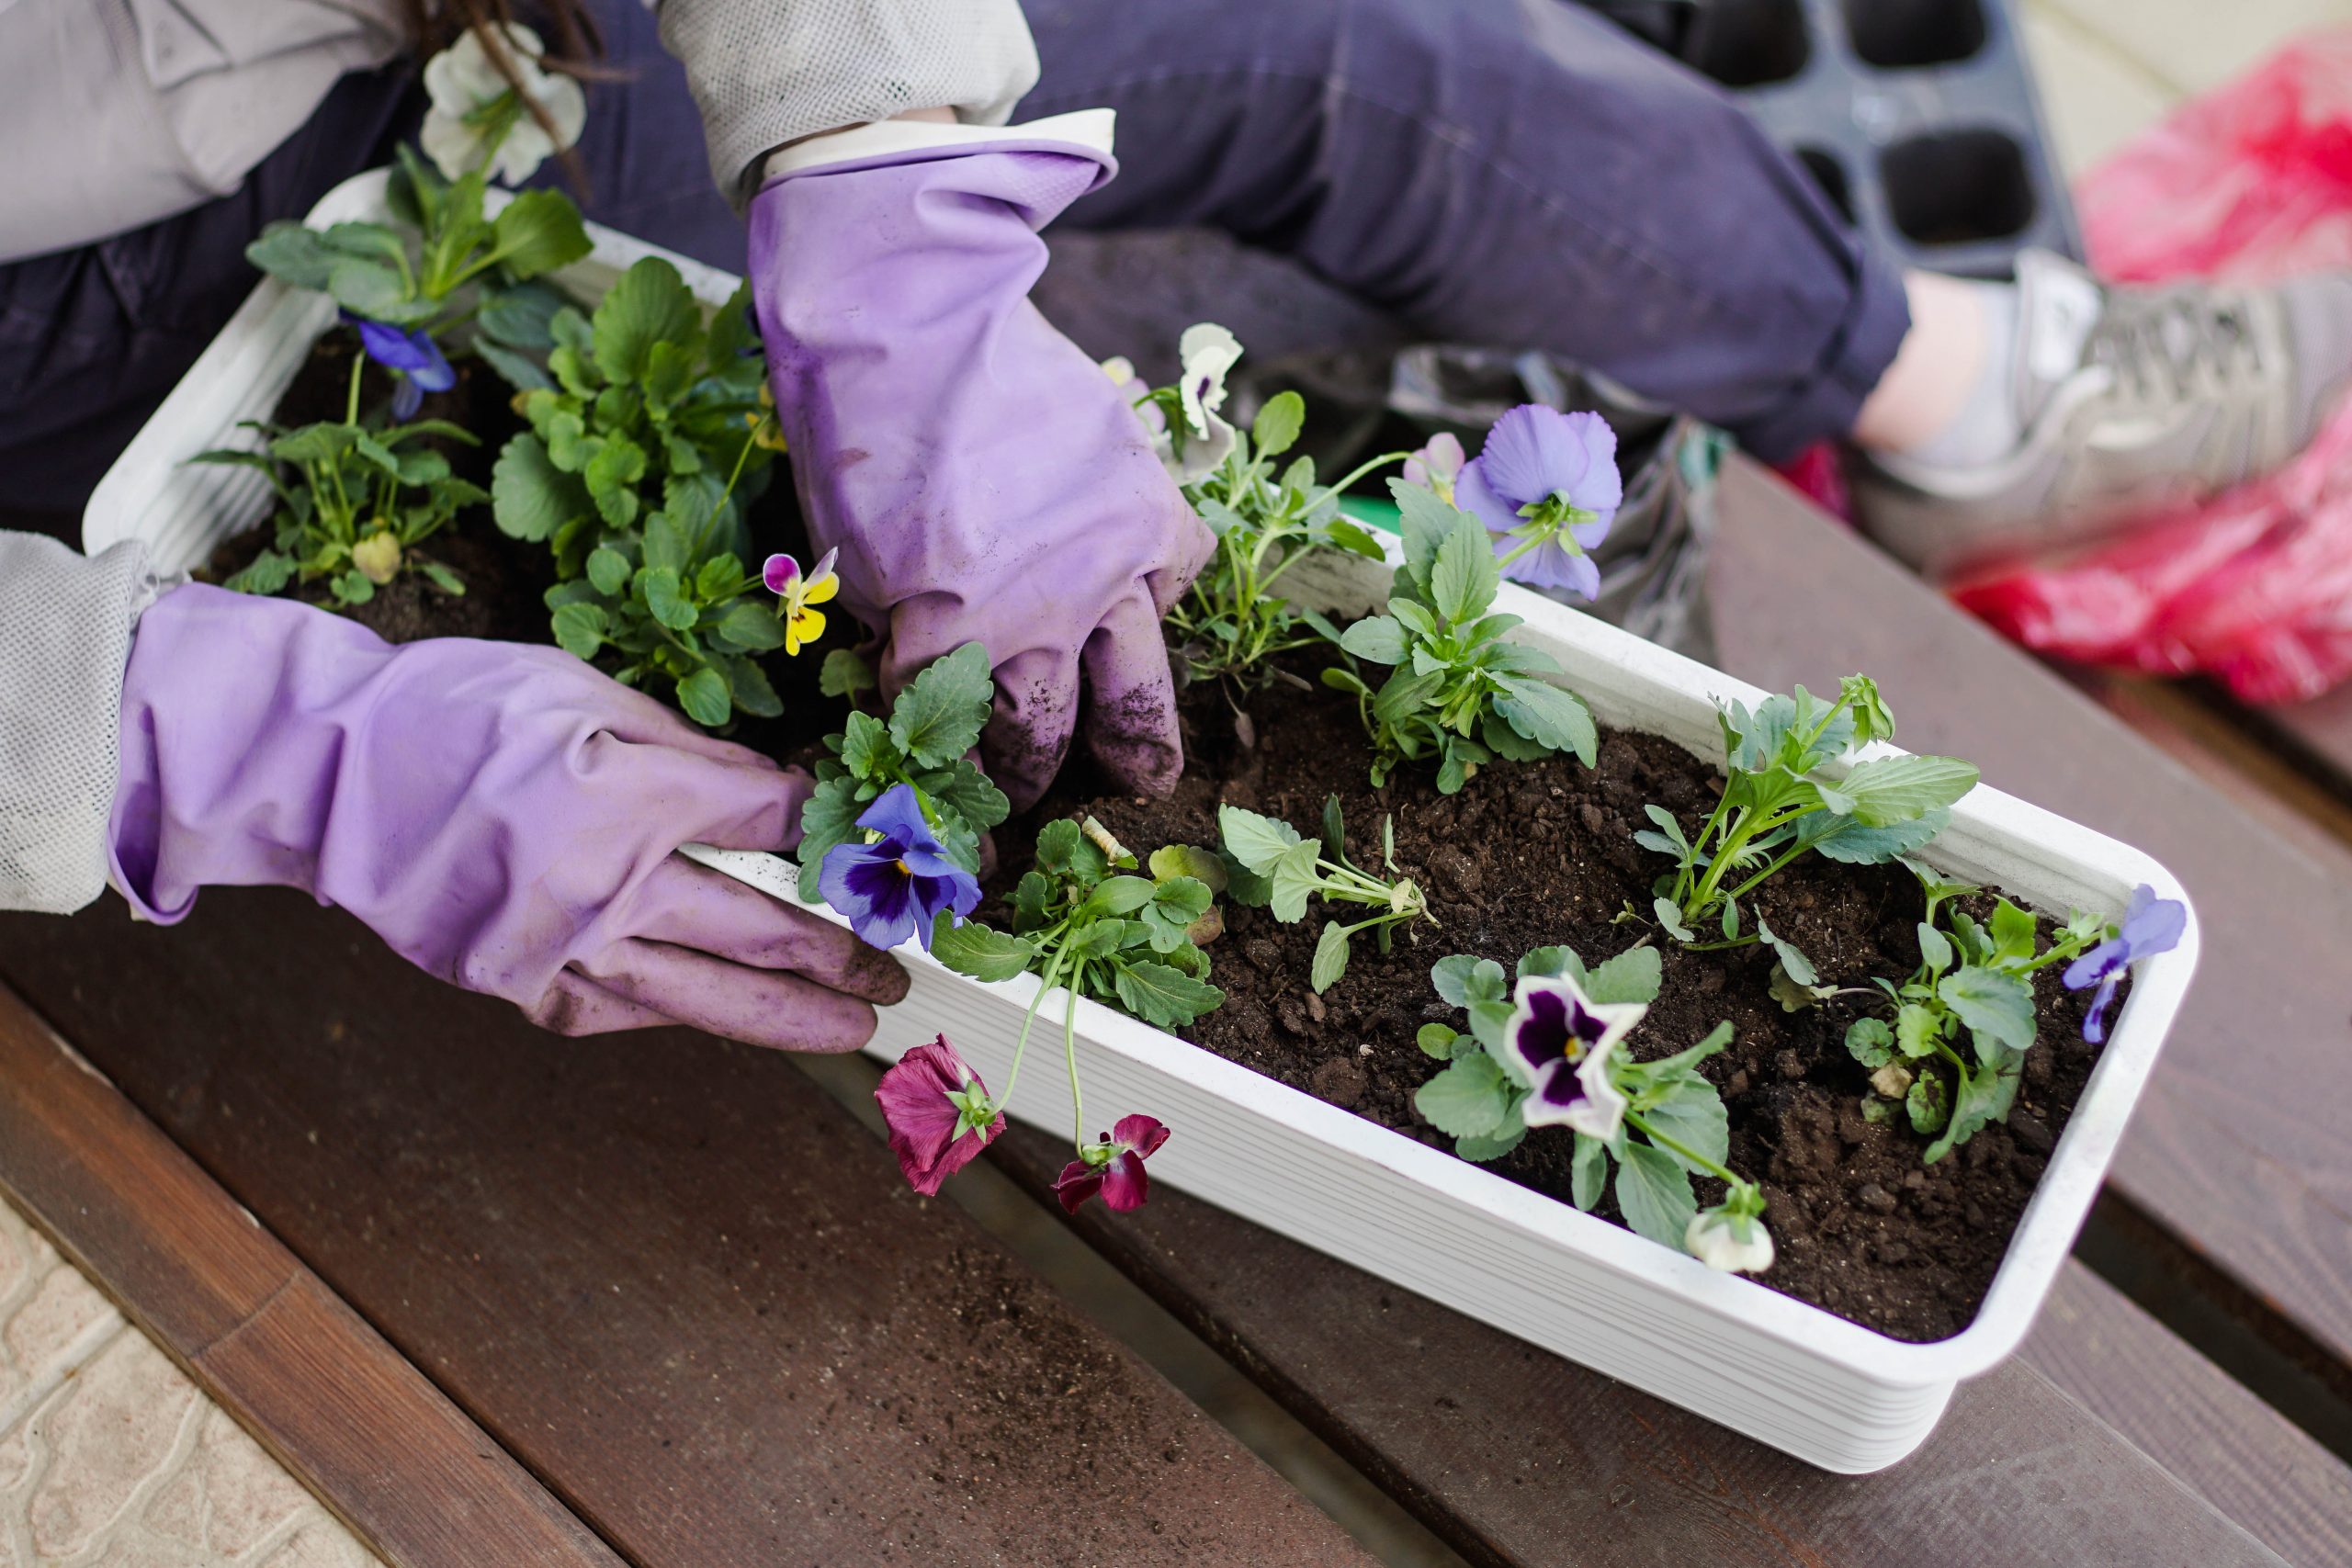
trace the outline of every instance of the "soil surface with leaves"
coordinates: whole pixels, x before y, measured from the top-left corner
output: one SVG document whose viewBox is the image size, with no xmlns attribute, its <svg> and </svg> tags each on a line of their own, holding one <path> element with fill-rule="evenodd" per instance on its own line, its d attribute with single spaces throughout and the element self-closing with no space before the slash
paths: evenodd
<svg viewBox="0 0 2352 1568">
<path fill-rule="evenodd" d="M 1405 767 L 1374 790 L 1360 721 L 1344 697 L 1281 683 L 1251 701 L 1254 748 L 1240 746 L 1225 696 L 1204 685 L 1185 694 L 1188 775 L 1166 802 L 1088 794 L 1076 771 L 1036 811 L 997 833 L 1005 856 L 978 916 L 1000 919 L 1039 822 L 1090 813 L 1129 845 L 1217 844 L 1217 805 L 1227 801 L 1317 832 L 1328 795 L 1340 797 L 1351 859 L 1377 865 L 1384 817 L 1393 821 L 1397 873 L 1418 884 L 1436 921 L 1401 930 L 1387 953 L 1359 939 L 1343 979 L 1319 996 L 1310 985 L 1326 910 L 1317 902 L 1295 924 L 1233 900 L 1207 956 L 1226 1004 L 1177 1032 L 1219 1055 L 1446 1151 L 1454 1145 L 1415 1110 L 1414 1093 L 1441 1067 L 1415 1043 L 1423 1023 L 1465 1024 L 1430 986 L 1431 963 L 1454 952 L 1495 959 L 1508 970 L 1530 949 L 1565 942 L 1595 964 L 1645 939 L 1663 950 L 1664 988 L 1627 1043 L 1634 1059 L 1654 1061 L 1696 1043 L 1724 1020 L 1736 1031 L 1731 1045 L 1701 1069 L 1721 1090 L 1731 1117 L 1730 1165 L 1763 1185 L 1780 1258 L 1759 1282 L 1903 1339 L 1927 1342 L 1957 1333 L 1973 1315 L 2098 1055 L 2080 1038 L 2084 1001 L 2047 970 L 2034 977 L 2039 1024 L 2014 1113 L 1932 1167 L 1921 1159 L 1929 1142 L 1897 1111 L 1866 1116 L 1871 1074 L 1846 1049 L 1845 1032 L 1881 998 L 1846 996 L 1792 1013 L 1774 996 L 1771 950 L 1686 953 L 1649 924 L 1653 883 L 1673 862 L 1634 842 L 1655 802 L 1695 829 L 1720 787 L 1716 771 L 1661 739 L 1604 730 L 1593 770 L 1566 757 L 1484 766 L 1457 795 L 1440 795 L 1430 769 Z M 1812 959 L 1824 984 L 1866 987 L 1873 976 L 1905 980 L 1919 964 L 1920 885 L 1903 866 L 1849 866 L 1805 856 L 1754 895 L 1755 910 Z M 1562 1129 L 1538 1129 L 1492 1168 L 1511 1179 L 1566 1202 L 1574 1140 Z M 1965 906 L 1989 919 L 1993 899 L 1981 895 Z M 1717 1201 L 1721 1184 L 1701 1181 L 1702 1202 Z M 1595 1213 L 1618 1219 L 1608 1196 Z"/>
</svg>

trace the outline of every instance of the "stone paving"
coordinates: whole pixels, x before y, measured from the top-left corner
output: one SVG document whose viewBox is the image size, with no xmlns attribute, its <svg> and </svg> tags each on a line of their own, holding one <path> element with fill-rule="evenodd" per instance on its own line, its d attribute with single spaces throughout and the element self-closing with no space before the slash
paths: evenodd
<svg viewBox="0 0 2352 1568">
<path fill-rule="evenodd" d="M 12 1209 L 0 1203 L 0 1568 L 369 1568 L 379 1562 Z"/>
</svg>

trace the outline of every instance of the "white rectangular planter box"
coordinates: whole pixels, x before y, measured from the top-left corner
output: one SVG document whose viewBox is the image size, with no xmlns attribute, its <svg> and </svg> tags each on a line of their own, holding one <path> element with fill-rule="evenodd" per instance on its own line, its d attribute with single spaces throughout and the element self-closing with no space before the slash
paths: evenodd
<svg viewBox="0 0 2352 1568">
<path fill-rule="evenodd" d="M 1936 1344 L 1905 1344 L 1664 1247 L 1086 1000 L 1076 1024 L 1088 1094 L 1099 1120 L 1148 1111 L 1174 1131 L 1150 1168 L 1155 1179 L 1830 1470 L 1861 1473 L 1892 1465 L 1927 1438 L 1960 1380 L 1988 1371 L 2018 1347 L 2069 1250 L 2195 969 L 2199 934 L 2193 912 L 2178 948 L 2140 964 L 2127 1003 L 1973 1322 Z M 145 538 L 166 570 L 198 563 L 227 534 L 261 519 L 266 499 L 256 475 L 184 464 L 197 451 L 232 441 L 236 420 L 266 418 L 334 312 L 327 300 L 265 281 L 130 446 L 93 496 L 84 536 L 92 551 L 126 537 Z M 2118 914 L 2136 884 L 2187 903 L 2177 880 L 2143 852 L 1982 785 L 1961 803 L 1926 858 L 1963 880 L 1992 884 L 2053 915 L 2079 906 Z M 1497 606 L 1526 618 L 1515 637 L 1552 654 L 1605 726 L 1664 736 L 1707 760 L 1719 756 L 1718 701 L 1758 701 L 1758 689 L 1509 584 Z M 884 1015 L 870 1053 L 887 1060 L 944 1032 L 989 1082 L 1002 1084 L 1035 978 L 984 986 L 909 949 L 911 994 Z M 1340 562 L 1296 592 L 1352 615 L 1385 597 L 1385 574 L 1367 562 Z M 595 252 L 560 280 L 591 297 L 652 247 L 592 227 Z M 777 857 L 697 850 L 696 857 L 782 898 L 793 898 L 796 869 Z M 338 186 L 313 215 L 320 221 L 381 214 L 380 175 Z M 1035 1081 L 1012 1113 L 1061 1135 L 1069 1133 L 1067 1102 Z M 715 307 L 733 292 L 734 278 L 673 256 L 698 297 Z"/>
</svg>

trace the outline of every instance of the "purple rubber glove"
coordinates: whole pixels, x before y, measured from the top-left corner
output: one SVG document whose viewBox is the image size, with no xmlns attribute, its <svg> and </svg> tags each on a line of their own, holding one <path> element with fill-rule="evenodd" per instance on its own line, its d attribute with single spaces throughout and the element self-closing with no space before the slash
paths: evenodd
<svg viewBox="0 0 2352 1568">
<path fill-rule="evenodd" d="M 818 548 L 838 548 L 842 604 L 887 638 L 879 674 L 887 696 L 929 661 L 975 639 L 989 650 L 998 681 L 997 712 L 982 740 L 983 762 L 1018 810 L 1035 801 L 1060 768 L 1081 712 L 1090 751 L 1125 787 L 1164 793 L 1182 768 L 1173 690 L 1159 620 L 1209 558 L 1215 542 L 1153 453 L 1145 426 L 1100 367 L 1045 320 L 1027 299 L 1047 259 L 1038 229 L 1112 172 L 1107 155 L 1071 143 L 1036 142 L 933 149 L 799 171 L 769 183 L 750 209 L 750 274 L 796 484 Z"/>
<path fill-rule="evenodd" d="M 353 622 L 301 604 L 189 585 L 164 596 L 140 620 L 125 680 L 119 782 L 112 825 L 114 882 L 149 919 L 177 922 L 204 886 L 290 885 L 351 911 L 418 967 L 465 988 L 509 998 L 542 1026 L 571 1035 L 679 1023 L 758 1044 L 813 1051 L 852 1051 L 872 1036 L 875 1005 L 899 1000 L 908 984 L 897 964 L 833 925 L 672 854 L 684 842 L 776 851 L 793 838 L 811 781 L 744 749 L 703 736 L 675 715 L 559 650 L 452 637 L 392 648 Z"/>
</svg>

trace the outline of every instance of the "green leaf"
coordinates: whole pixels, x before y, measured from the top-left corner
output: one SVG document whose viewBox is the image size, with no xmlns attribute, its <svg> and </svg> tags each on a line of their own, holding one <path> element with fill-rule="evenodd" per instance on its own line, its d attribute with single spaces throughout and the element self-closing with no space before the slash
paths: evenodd
<svg viewBox="0 0 2352 1568">
<path fill-rule="evenodd" d="M 1592 968 L 1585 977 L 1584 988 L 1589 998 L 1597 1003 L 1654 1003 L 1662 986 L 1662 961 L 1658 949 L 1640 945 L 1619 954 Z"/>
<path fill-rule="evenodd" d="M 1917 939 L 1924 964 L 1931 972 L 1940 972 L 1951 967 L 1954 961 L 1954 953 L 1951 941 L 1945 934 L 1928 922 L 1921 921 L 1917 925 Z"/>
<path fill-rule="evenodd" d="M 1153 881 L 1153 894 L 1141 909 L 1142 919 L 1152 934 L 1152 945 L 1160 952 L 1170 951 L 1188 939 L 1191 929 L 1210 909 L 1214 897 L 1207 885 L 1192 876 L 1181 875 Z"/>
<path fill-rule="evenodd" d="M 1318 993 L 1326 991 L 1345 973 L 1349 956 L 1349 937 L 1346 928 L 1335 920 L 1327 923 L 1318 940 L 1313 958 L 1310 978 L 1312 988 Z"/>
<path fill-rule="evenodd" d="M 1981 967 L 1964 967 L 1943 977 L 1938 986 L 1938 996 L 1975 1035 L 2020 1054 L 2031 1048 L 2037 1033 L 2033 997 L 2030 983 L 2021 976 Z"/>
<path fill-rule="evenodd" d="M 614 528 L 627 528 L 636 521 L 641 502 L 632 487 L 647 474 L 648 459 L 643 448 L 627 437 L 615 435 L 597 444 L 582 472 L 582 479 L 605 524 Z"/>
<path fill-rule="evenodd" d="M 1439 995 L 1452 1006 L 1467 1008 L 1478 1003 L 1500 1001 L 1510 994 L 1510 980 L 1498 964 L 1469 954 L 1455 954 L 1438 960 L 1431 968 L 1431 981 Z"/>
<path fill-rule="evenodd" d="M 1980 773 L 1974 765 L 1953 758 L 1931 756 L 1901 756 L 1860 762 L 1837 786 L 1853 804 L 1852 815 L 1866 826 L 1882 827 L 1914 820 L 1928 810 L 1951 807 L 1975 785 Z"/>
<path fill-rule="evenodd" d="M 543 352 L 556 345 L 550 323 L 557 311 L 567 307 L 568 301 L 561 290 L 547 283 L 531 282 L 484 293 L 477 318 L 477 346 L 485 338 L 515 349 Z"/>
<path fill-rule="evenodd" d="M 1520 734 L 1551 750 L 1570 752 L 1589 768 L 1597 761 L 1598 734 L 1590 711 L 1580 697 L 1527 676 L 1506 675 L 1498 680 L 1504 694 L 1496 697 L 1493 709 Z"/>
<path fill-rule="evenodd" d="M 846 718 L 839 755 L 853 778 L 880 784 L 887 781 L 899 758 L 885 724 L 871 715 L 854 711 Z"/>
<path fill-rule="evenodd" d="M 2007 1120 L 2014 1103 L 2021 1071 L 2022 1058 L 2012 1055 L 1996 1066 L 1985 1066 L 1962 1074 L 1945 1133 L 1922 1155 L 1924 1164 L 1936 1163 L 1991 1122 Z"/>
<path fill-rule="evenodd" d="M 1897 1046 L 1906 1057 L 1917 1059 L 1932 1054 L 1942 1034 L 1942 1016 L 1934 1010 L 1917 1004 L 1905 1004 L 1897 1010 L 1894 1036 Z"/>
<path fill-rule="evenodd" d="M 520 433 L 508 441 L 494 466 L 492 490 L 494 518 L 502 532 L 514 538 L 531 542 L 548 539 L 561 525 L 588 511 L 588 496 L 578 479 L 556 468 L 538 435 Z"/>
<path fill-rule="evenodd" d="M 956 972 L 982 981 L 1004 981 L 1025 972 L 1036 957 L 1035 945 L 1016 936 L 1001 933 L 969 919 L 957 926 L 951 912 L 942 909 L 932 932 L 931 952 L 935 958 Z"/>
<path fill-rule="evenodd" d="M 1485 1163 L 1499 1158 L 1517 1147 L 1526 1137 L 1528 1129 L 1515 1113 L 1507 1112 L 1502 1126 L 1494 1134 L 1456 1139 L 1454 1152 L 1459 1158 L 1475 1163 Z"/>
<path fill-rule="evenodd" d="M 602 648 L 609 625 L 606 611 L 594 604 L 572 603 L 556 611 L 552 618 L 552 635 L 559 647 L 584 660 L 592 660 Z"/>
<path fill-rule="evenodd" d="M 1225 889 L 1227 878 L 1225 862 L 1213 852 L 1194 846 L 1176 844 L 1165 846 L 1151 852 L 1147 861 L 1147 868 L 1155 880 L 1164 883 L 1188 877 L 1204 885 L 1213 897 Z"/>
<path fill-rule="evenodd" d="M 1856 817 L 1824 813 L 1804 819 L 1799 826 L 1799 838 L 1822 857 L 1840 863 L 1880 864 L 1915 852 L 1935 839 L 1949 823 L 1950 810 L 1937 807 L 1910 821 L 1883 827 L 1870 827 Z"/>
<path fill-rule="evenodd" d="M 1418 1032 L 1415 1039 L 1421 1052 L 1442 1062 L 1452 1058 L 1458 1042 L 1464 1037 L 1443 1023 L 1431 1022 L 1423 1024 Z"/>
<path fill-rule="evenodd" d="M 1118 875 L 1106 878 L 1096 886 L 1083 907 L 1082 912 L 1096 917 L 1124 917 L 1142 909 L 1155 898 L 1157 886 L 1147 878 L 1130 875 Z"/>
<path fill-rule="evenodd" d="M 642 564 L 648 567 L 665 567 L 682 575 L 688 570 L 693 551 L 693 529 L 676 513 L 666 509 L 650 514 L 646 522 L 641 547 Z"/>
<path fill-rule="evenodd" d="M 599 592 L 617 596 L 625 591 L 633 571 L 626 556 L 608 546 L 600 546 L 590 553 L 586 565 L 586 577 Z"/>
<path fill-rule="evenodd" d="M 1449 622 L 1458 626 L 1480 617 L 1491 604 L 1500 581 L 1490 536 L 1481 522 L 1463 513 L 1439 547 L 1429 582 L 1433 608 Z"/>
<path fill-rule="evenodd" d="M 655 343 L 648 352 L 641 383 L 649 407 L 658 411 L 671 408 L 685 396 L 696 378 L 699 357 L 691 346 L 671 342 Z M 699 456 L 689 447 L 686 472 L 699 471 Z"/>
<path fill-rule="evenodd" d="M 1035 858 L 1037 868 L 1050 875 L 1069 874 L 1075 870 L 1080 856 L 1089 848 L 1077 821 L 1061 818 L 1046 824 L 1038 833 Z"/>
<path fill-rule="evenodd" d="M 1574 1134 L 1574 1152 L 1572 1159 L 1572 1201 L 1578 1210 L 1589 1212 L 1600 1199 L 1609 1170 L 1607 1145 L 1600 1140 L 1582 1133 Z"/>
<path fill-rule="evenodd" d="M 763 604 L 746 599 L 736 604 L 720 621 L 716 635 L 737 648 L 754 652 L 768 651 L 785 645 L 785 631 L 775 615 Z"/>
<path fill-rule="evenodd" d="M 1864 675 L 1857 674 L 1842 678 L 1840 683 L 1840 700 L 1849 705 L 1854 723 L 1854 743 L 1858 745 L 1875 740 L 1891 740 L 1895 733 L 1894 720 L 1874 681 Z"/>
<path fill-rule="evenodd" d="M 1887 1066 L 1894 1060 L 1894 1037 L 1893 1032 L 1884 1021 L 1874 1017 L 1858 1019 L 1849 1026 L 1845 1038 L 1846 1048 L 1854 1058 L 1865 1067 L 1874 1069 Z"/>
<path fill-rule="evenodd" d="M 727 591 L 739 583 L 745 575 L 741 561 L 732 554 L 720 554 L 705 560 L 696 570 L 694 580 L 697 596 L 707 602 L 717 602 L 728 596 Z"/>
<path fill-rule="evenodd" d="M 1645 1238 L 1679 1252 L 1684 1250 L 1684 1235 L 1698 1208 L 1686 1172 L 1671 1156 L 1645 1143 L 1628 1141 L 1620 1159 L 1614 1190 L 1620 1209 L 1629 1227 Z"/>
<path fill-rule="evenodd" d="M 492 221 L 495 253 L 511 274 L 518 278 L 529 278 L 584 258 L 592 248 L 580 212 L 569 197 L 555 189 L 537 188 L 516 193 Z"/>
<path fill-rule="evenodd" d="M 827 653 L 820 669 L 820 688 L 823 695 L 839 698 L 854 698 L 857 694 L 877 688 L 876 679 L 870 666 L 855 652 L 848 649 L 835 649 Z"/>
<path fill-rule="evenodd" d="M 989 716 L 994 690 L 987 651 L 973 641 L 935 660 L 915 676 L 895 703 L 889 725 L 891 736 L 902 752 L 920 767 L 934 768 L 947 765 L 976 745 Z"/>
<path fill-rule="evenodd" d="M 1407 644 L 1403 627 L 1395 617 L 1385 615 L 1373 615 L 1357 620 L 1345 628 L 1340 640 L 1341 649 L 1351 655 L 1375 664 L 1398 665 L 1406 657 Z"/>
<path fill-rule="evenodd" d="M 297 288 L 319 291 L 326 290 L 331 272 L 341 255 L 322 235 L 299 222 L 282 220 L 269 223 L 245 249 L 246 258 L 256 267 Z"/>
<path fill-rule="evenodd" d="M 1010 814 L 1009 800 L 978 769 L 967 761 L 959 757 L 948 769 L 925 776 L 924 788 L 938 807 L 954 814 L 977 831 L 985 831 L 1003 822 Z"/>
<path fill-rule="evenodd" d="M 698 609 L 686 595 L 676 571 L 667 567 L 640 569 L 634 585 L 650 615 L 663 626 L 674 630 L 689 630 L 695 625 L 699 615 Z"/>
<path fill-rule="evenodd" d="M 1277 921 L 1289 924 L 1304 918 L 1306 902 L 1321 886 L 1316 864 L 1321 847 L 1318 840 L 1303 840 L 1284 852 L 1268 874 L 1271 882 L 1270 911 Z"/>
<path fill-rule="evenodd" d="M 1424 1118 L 1440 1131 L 1456 1137 L 1479 1136 L 1492 1134 L 1501 1126 L 1511 1101 L 1510 1087 L 1500 1067 L 1484 1052 L 1457 1055 L 1449 1066 L 1420 1086 L 1415 1096 L 1415 1105 Z"/>
<path fill-rule="evenodd" d="M 2032 958 L 2038 943 L 2038 922 L 2035 915 L 2003 897 L 1996 904 L 1990 924 L 1995 959 L 2004 964 L 2020 964 Z"/>
<path fill-rule="evenodd" d="M 369 320 L 408 328 L 422 324 L 437 311 L 435 302 L 414 298 L 396 268 L 385 262 L 344 254 L 333 264 L 326 287 L 340 306 Z"/>
<path fill-rule="evenodd" d="M 1187 1024 L 1221 1005 L 1225 994 L 1216 987 L 1159 962 L 1145 961 L 1120 964 L 1113 976 L 1115 993 L 1125 1009 L 1143 1021 L 1161 1028 Z"/>
<path fill-rule="evenodd" d="M 697 305 L 674 266 L 658 257 L 643 257 L 618 279 L 596 308 L 591 323 L 595 366 L 609 382 L 635 381 L 644 371 L 647 355 L 656 343 L 689 340 L 698 335 L 701 323 Z"/>
<path fill-rule="evenodd" d="M 1405 544 L 1405 578 L 1425 590 L 1430 582 L 1440 547 L 1466 514 L 1436 497 L 1431 491 L 1393 477 L 1386 481 L 1390 495 L 1399 511 L 1399 523 Z"/>
<path fill-rule="evenodd" d="M 1806 955 L 1793 944 L 1778 936 L 1766 923 L 1759 919 L 1758 925 L 1760 937 L 1774 952 L 1781 967 L 1792 981 L 1801 986 L 1810 987 L 1819 983 L 1819 976 L 1815 966 Z"/>
<path fill-rule="evenodd" d="M 735 707 L 755 717 L 772 718 L 781 716 L 784 710 L 781 699 L 761 667 L 747 657 L 713 653 L 713 662 L 726 679 Z M 976 855 L 973 864 L 965 869 L 971 870 L 978 866 Z"/>
<path fill-rule="evenodd" d="M 1672 1077 L 1667 1097 L 1642 1114 L 1659 1133 L 1721 1166 L 1728 1156 L 1728 1114 L 1714 1086 L 1692 1071 Z M 1702 1166 L 1668 1152 L 1668 1156 L 1694 1174 L 1705 1174 Z"/>
<path fill-rule="evenodd" d="M 1924 1135 L 1932 1135 L 1948 1125 L 1951 1110 L 1947 1089 L 1939 1077 L 1931 1072 L 1923 1073 L 1915 1079 L 1905 1098 L 1905 1103 L 1910 1122 L 1915 1131 Z"/>
<path fill-rule="evenodd" d="M 1271 458 L 1287 451 L 1295 442 L 1305 423 L 1305 401 L 1295 390 L 1284 390 L 1268 400 L 1260 411 L 1251 426 L 1251 439 L 1261 458 Z"/>
<path fill-rule="evenodd" d="M 1300 836 L 1288 823 L 1226 803 L 1218 807 L 1218 820 L 1224 846 L 1244 867 L 1261 875 L 1270 876 L 1283 855 L 1301 842 Z"/>
<path fill-rule="evenodd" d="M 1672 898 L 1660 897 L 1654 899 L 1653 913 L 1660 927 L 1677 940 L 1686 943 L 1695 941 L 1695 936 L 1683 920 L 1679 908 Z"/>
<path fill-rule="evenodd" d="M 706 728 L 714 728 L 728 723 L 732 712 L 732 697 L 726 680 L 714 669 L 703 667 L 678 682 L 677 693 L 679 706 L 688 716 Z"/>
</svg>

